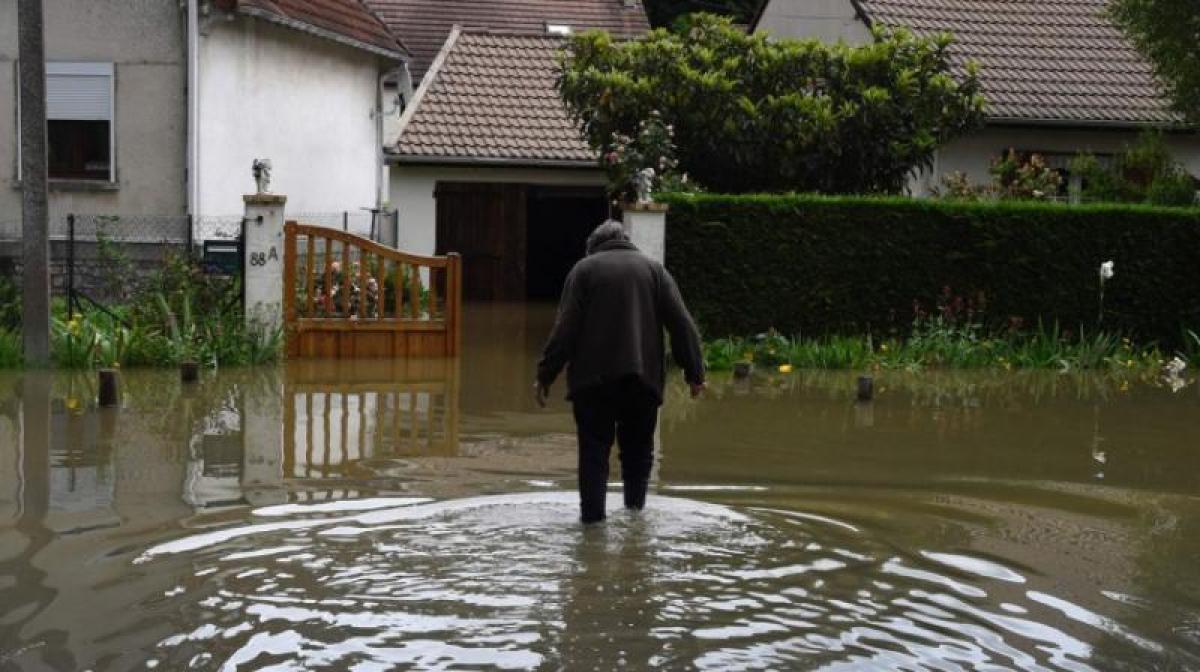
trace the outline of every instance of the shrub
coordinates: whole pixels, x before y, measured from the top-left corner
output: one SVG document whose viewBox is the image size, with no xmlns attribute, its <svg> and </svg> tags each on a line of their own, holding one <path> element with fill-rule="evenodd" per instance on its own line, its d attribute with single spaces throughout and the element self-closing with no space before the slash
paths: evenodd
<svg viewBox="0 0 1200 672">
<path fill-rule="evenodd" d="M 639 125 L 655 110 L 673 127 L 680 168 L 704 189 L 734 192 L 805 190 L 829 193 L 900 192 L 914 168 L 931 168 L 937 147 L 982 123 L 984 102 L 973 62 L 952 75 L 951 36 L 925 37 L 877 26 L 869 43 L 854 46 L 810 40 L 768 39 L 764 34 L 748 34 L 725 19 L 699 13 L 683 19 L 675 30 L 655 30 L 642 40 L 622 41 L 598 30 L 583 33 L 571 39 L 558 83 L 561 95 L 593 147 L 603 157 L 612 153 L 617 136 L 637 137 Z"/>
<path fill-rule="evenodd" d="M 1114 259 L 1117 275 L 1106 283 L 1104 330 L 1176 346 L 1185 328 L 1197 329 L 1200 317 L 1200 210 L 1112 205 L 1069 206 L 1035 202 L 956 202 L 891 198 L 709 195 L 663 195 L 670 207 L 665 260 L 708 336 L 755 334 L 771 328 L 806 337 L 840 333 L 907 334 L 916 316 L 914 300 L 925 306 L 935 306 L 947 285 L 968 298 L 983 295 L 987 308 L 981 320 L 991 327 L 1004 326 L 1012 319 L 1029 324 L 1058 324 L 1076 334 L 1096 331 L 1099 264 Z"/>
</svg>

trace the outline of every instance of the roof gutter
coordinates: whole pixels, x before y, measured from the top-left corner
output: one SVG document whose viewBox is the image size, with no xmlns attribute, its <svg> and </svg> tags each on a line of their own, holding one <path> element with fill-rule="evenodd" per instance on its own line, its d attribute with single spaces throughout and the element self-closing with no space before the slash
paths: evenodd
<svg viewBox="0 0 1200 672">
<path fill-rule="evenodd" d="M 985 118 L 985 125 L 1000 126 L 1022 126 L 1114 130 L 1130 130 L 1153 129 L 1178 132 L 1196 132 L 1196 128 L 1177 122 L 1148 122 L 1097 120 L 1071 120 L 1047 118 L 994 117 Z"/>
<path fill-rule="evenodd" d="M 433 156 L 398 154 L 392 153 L 387 156 L 388 163 L 403 165 L 436 165 L 459 166 L 525 168 L 600 169 L 597 160 L 531 159 L 491 157 L 448 156 Z"/>
<path fill-rule="evenodd" d="M 291 18 L 282 16 L 253 6 L 240 6 L 237 11 L 241 14 L 263 20 L 351 47 L 369 52 L 396 61 L 405 61 L 409 57 L 402 51 L 388 49 L 342 35 L 333 31 L 318 27 L 308 23 Z"/>
</svg>

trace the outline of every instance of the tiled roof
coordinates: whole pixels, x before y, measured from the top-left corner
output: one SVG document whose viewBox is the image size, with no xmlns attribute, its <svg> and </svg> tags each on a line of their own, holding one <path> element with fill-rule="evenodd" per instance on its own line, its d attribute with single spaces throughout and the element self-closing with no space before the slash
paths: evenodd
<svg viewBox="0 0 1200 672">
<path fill-rule="evenodd" d="M 1172 110 L 1148 63 L 1105 15 L 1107 0 L 860 0 L 860 5 L 871 21 L 890 26 L 904 26 L 921 35 L 950 31 L 957 39 L 951 55 L 959 73 L 968 59 L 979 63 L 981 84 L 989 105 L 987 114 L 992 120 L 1039 121 L 1083 123 L 1171 125 L 1181 120 Z"/>
<path fill-rule="evenodd" d="M 387 26 L 360 0 L 218 0 L 218 8 L 254 16 L 311 32 L 328 36 L 351 45 L 393 57 L 408 53 Z"/>
<path fill-rule="evenodd" d="M 564 39 L 541 35 L 500 34 L 480 30 L 454 29 L 401 122 L 400 138 L 393 151 L 401 160 L 412 161 L 595 165 L 596 155 L 586 143 L 577 124 L 570 117 L 555 87 L 558 58 Z"/>
<path fill-rule="evenodd" d="M 648 32 L 649 26 L 641 1 L 627 4 L 626 0 L 365 0 L 411 51 L 413 58 L 410 67 L 415 83 L 420 81 L 455 25 L 473 28 L 484 28 L 513 33 L 544 34 L 547 22 L 567 24 L 577 31 L 588 29 L 604 29 L 619 37 L 632 37 Z"/>
</svg>

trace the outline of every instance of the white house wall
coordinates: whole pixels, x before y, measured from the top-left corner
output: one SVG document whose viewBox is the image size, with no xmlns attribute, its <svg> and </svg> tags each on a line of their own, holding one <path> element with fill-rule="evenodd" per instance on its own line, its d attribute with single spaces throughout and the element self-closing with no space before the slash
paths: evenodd
<svg viewBox="0 0 1200 672">
<path fill-rule="evenodd" d="M 1008 148 L 1024 151 L 1036 151 L 1073 154 L 1079 152 L 1089 152 L 1095 154 L 1115 154 L 1137 141 L 1138 132 L 1133 130 L 1077 130 L 1046 127 L 1036 128 L 990 126 L 951 142 L 939 150 L 933 170 L 914 180 L 911 186 L 914 195 L 927 195 L 930 188 L 938 185 L 942 176 L 958 171 L 964 172 L 973 184 L 987 184 L 991 182 L 990 162 Z M 1200 135 L 1194 134 L 1167 134 L 1166 142 L 1173 155 L 1192 175 L 1200 175 Z"/>
<path fill-rule="evenodd" d="M 44 0 L 46 55 L 47 61 L 78 61 L 114 63 L 116 188 L 96 189 L 69 188 L 51 182 L 49 204 L 54 217 L 69 212 L 123 215 L 183 215 L 186 211 L 186 60 L 182 10 L 175 0 L 123 0 L 119 2 L 96 2 L 92 0 Z M 0 220 L 19 219 L 21 210 L 18 177 L 18 151 L 16 63 L 18 52 L 17 0 L 0 0 Z"/>
<path fill-rule="evenodd" d="M 436 199 L 434 195 L 436 184 L 442 182 L 517 183 L 550 186 L 603 186 L 607 183 L 603 172 L 598 169 L 553 169 L 400 165 L 392 164 L 390 171 L 390 197 L 392 206 L 398 210 L 399 230 L 399 248 L 413 253 L 431 255 L 436 252 Z"/>
<path fill-rule="evenodd" d="M 243 17 L 229 22 L 214 21 L 207 36 L 201 37 L 199 160 L 199 214 L 203 217 L 238 216 L 243 210 L 242 196 L 254 190 L 250 167 L 254 158 L 269 158 L 273 166 L 271 192 L 288 196 L 287 213 L 330 213 L 375 206 L 380 147 L 373 112 L 376 106 L 378 81 L 382 66 L 378 56 L 259 20 Z"/>
<path fill-rule="evenodd" d="M 870 32 L 866 25 L 858 16 L 851 0 L 770 0 L 765 8 L 755 31 L 763 32 L 775 38 L 816 39 L 826 42 L 836 42 L 840 39 L 852 44 L 861 44 L 871 40 Z"/>
</svg>

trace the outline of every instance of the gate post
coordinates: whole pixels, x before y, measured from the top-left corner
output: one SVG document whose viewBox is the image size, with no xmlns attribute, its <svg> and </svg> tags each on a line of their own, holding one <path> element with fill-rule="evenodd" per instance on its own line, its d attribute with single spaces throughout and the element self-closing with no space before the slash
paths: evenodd
<svg viewBox="0 0 1200 672">
<path fill-rule="evenodd" d="M 661 263 L 665 261 L 665 242 L 667 205 L 656 203 L 627 203 L 622 206 L 624 228 L 632 243 L 645 254 Z"/>
<path fill-rule="evenodd" d="M 244 318 L 248 327 L 258 326 L 272 333 L 283 327 L 284 268 L 284 229 L 286 196 L 271 194 L 244 195 L 245 211 L 243 252 L 244 269 L 243 284 L 245 300 L 244 307 Z"/>
</svg>

